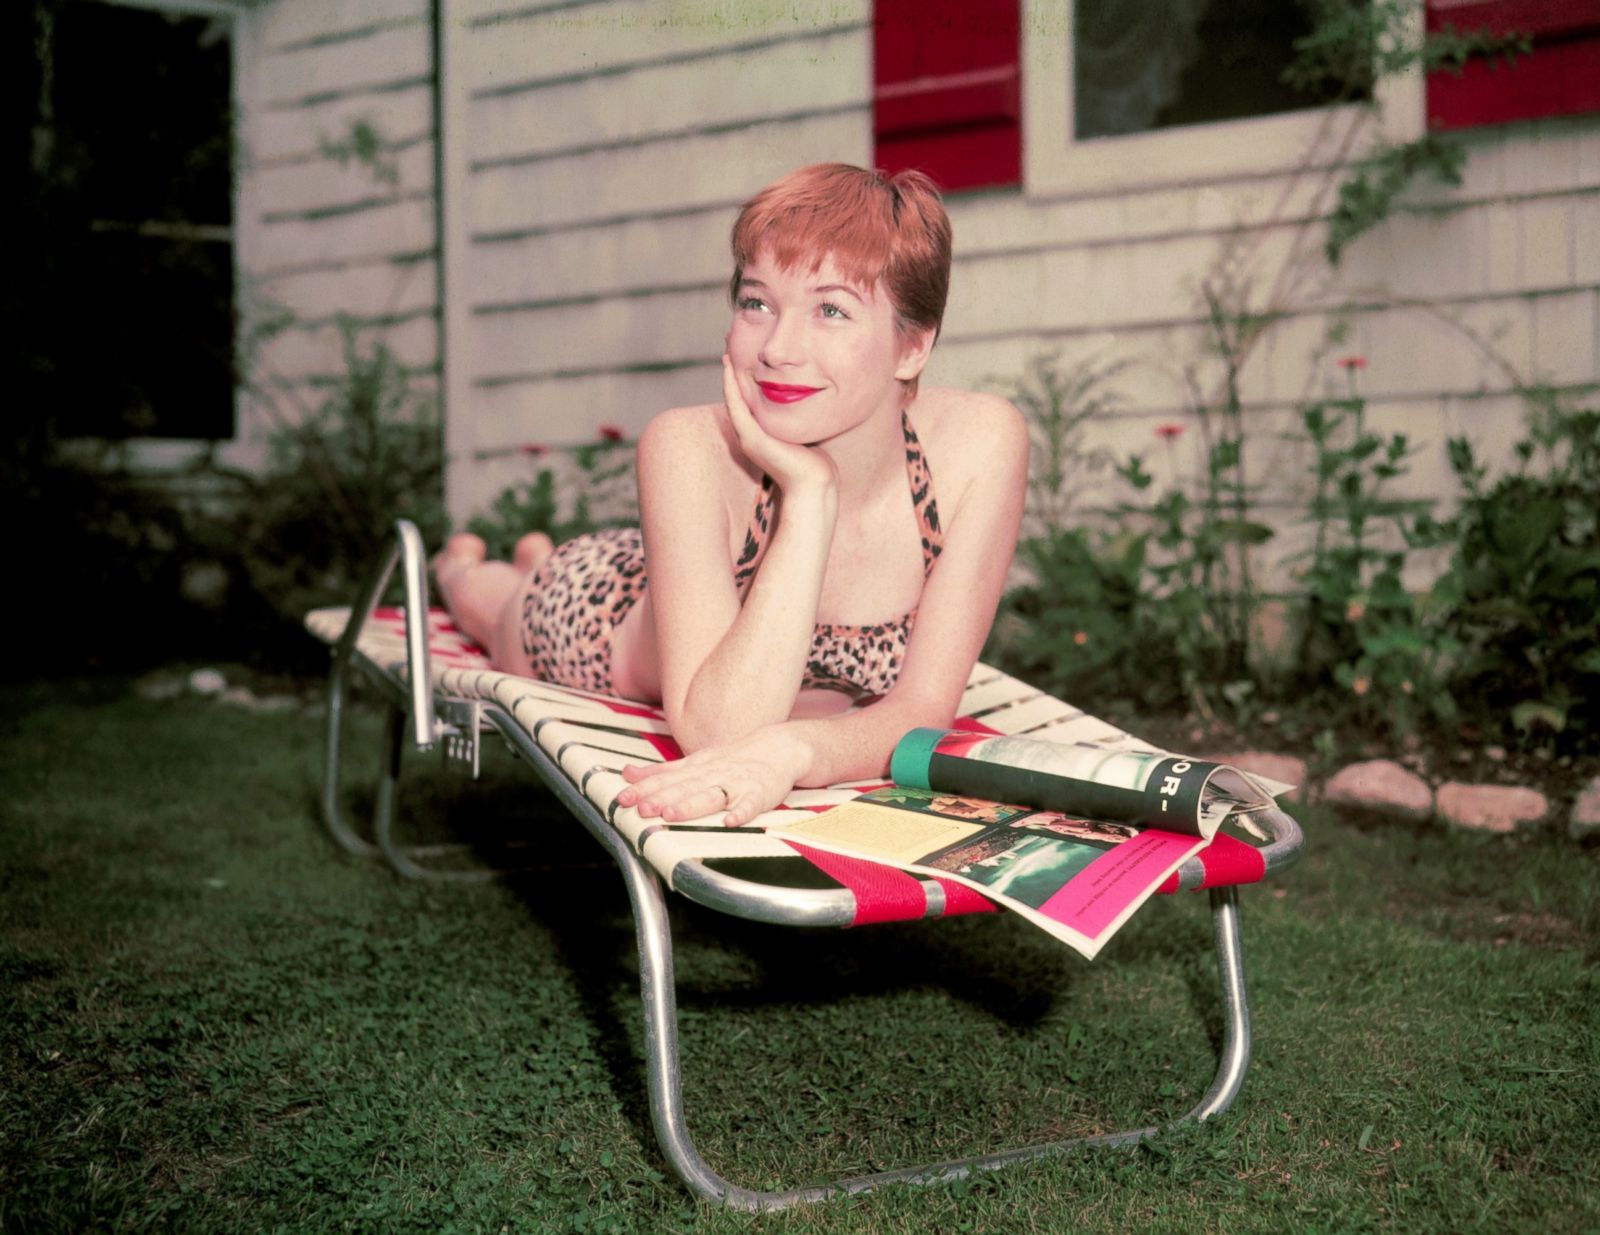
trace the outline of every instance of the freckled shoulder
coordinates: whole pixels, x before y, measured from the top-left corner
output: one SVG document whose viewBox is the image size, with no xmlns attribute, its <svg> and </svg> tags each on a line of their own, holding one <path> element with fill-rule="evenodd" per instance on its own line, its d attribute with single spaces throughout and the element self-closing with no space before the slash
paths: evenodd
<svg viewBox="0 0 1600 1235">
<path fill-rule="evenodd" d="M 1014 479 L 1025 480 L 1027 440 L 1027 425 L 1021 413 L 1010 401 L 996 394 L 950 388 L 924 388 L 910 408 L 911 420 L 926 453 L 935 491 L 944 505 L 958 502 L 976 480 L 991 480 L 998 474 L 1019 473 Z"/>
<path fill-rule="evenodd" d="M 761 479 L 738 448 L 736 437 L 724 407 L 719 403 L 674 408 L 660 412 L 649 421 L 639 441 L 641 477 L 646 470 L 659 471 L 675 488 L 686 484 L 700 488 L 713 484 L 721 496 L 731 519 L 743 519 L 753 501 Z"/>
</svg>

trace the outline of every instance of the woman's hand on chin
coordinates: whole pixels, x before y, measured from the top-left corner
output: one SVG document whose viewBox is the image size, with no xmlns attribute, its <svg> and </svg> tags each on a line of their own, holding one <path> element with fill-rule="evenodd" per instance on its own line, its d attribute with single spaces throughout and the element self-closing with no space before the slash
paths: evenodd
<svg viewBox="0 0 1600 1235">
<path fill-rule="evenodd" d="M 725 405 L 741 449 L 749 459 L 770 476 L 787 496 L 808 490 L 830 495 L 837 491 L 837 469 L 831 457 L 818 448 L 781 441 L 765 431 L 756 420 L 739 387 L 730 357 L 725 354 L 722 358 Z"/>
<path fill-rule="evenodd" d="M 805 773 L 810 761 L 810 751 L 782 725 L 771 725 L 728 744 L 705 748 L 682 759 L 660 764 L 626 765 L 622 772 L 629 785 L 617 796 L 618 805 L 636 807 L 641 816 L 658 817 L 669 824 L 721 813 L 724 826 L 739 826 L 780 805 Z"/>
</svg>

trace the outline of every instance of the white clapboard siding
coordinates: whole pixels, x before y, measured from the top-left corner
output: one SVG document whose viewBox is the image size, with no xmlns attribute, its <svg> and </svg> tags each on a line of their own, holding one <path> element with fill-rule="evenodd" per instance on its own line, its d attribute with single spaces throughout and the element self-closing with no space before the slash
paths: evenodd
<svg viewBox="0 0 1600 1235">
<path fill-rule="evenodd" d="M 340 41 L 340 36 L 408 21 L 426 22 L 430 0 L 275 0 L 268 4 L 258 6 L 261 44 L 267 52 L 323 41 Z"/>
<path fill-rule="evenodd" d="M 509 0 L 462 0 L 457 16 L 489 50 L 480 79 L 486 87 L 504 88 L 532 80 L 591 73 L 600 68 L 719 50 L 729 45 L 764 41 L 792 33 L 864 26 L 870 19 L 870 0 L 741 0 L 736 5 L 722 0 L 677 0 L 669 5 L 656 0 L 624 0 L 576 6 L 556 4 L 541 9 Z"/>
<path fill-rule="evenodd" d="M 252 380 L 267 383 L 281 380 L 299 382 L 309 377 L 347 373 L 343 337 L 337 327 L 331 323 L 307 329 L 295 328 L 278 335 L 260 345 Z M 366 326 L 358 330 L 358 346 L 369 353 L 373 342 L 380 341 L 389 348 L 399 365 L 406 369 L 425 369 L 438 364 L 437 323 L 432 316 L 414 318 L 384 327 Z"/>
<path fill-rule="evenodd" d="M 708 354 L 698 366 L 659 372 L 577 372 L 572 376 L 478 388 L 473 391 L 473 404 L 480 414 L 478 450 L 486 453 L 513 452 L 528 442 L 552 446 L 575 446 L 594 440 L 599 426 L 612 423 L 634 438 L 657 412 L 673 407 L 703 404 L 719 398 L 720 384 L 716 356 Z"/>
<path fill-rule="evenodd" d="M 951 197 L 948 207 L 957 238 L 957 254 L 974 256 L 996 249 L 1064 246 L 1198 233 L 1220 236 L 1244 226 L 1258 226 L 1274 219 L 1295 220 L 1306 217 L 1313 209 L 1317 185 L 1311 179 L 1280 176 L 1236 185 L 1145 189 L 1140 192 L 1065 198 L 1036 198 L 1013 194 L 989 194 Z"/>
<path fill-rule="evenodd" d="M 272 165 L 253 172 L 260 195 L 272 216 L 334 208 L 369 201 L 385 201 L 399 197 L 403 193 L 431 193 L 433 178 L 433 153 L 431 141 L 407 147 L 393 155 L 398 174 L 395 186 L 376 178 L 373 169 L 353 159 L 342 164 L 334 158 L 318 158 L 290 165 Z"/>
<path fill-rule="evenodd" d="M 361 37 L 270 53 L 260 62 L 258 87 L 268 110 L 302 105 L 305 100 L 327 95 L 349 95 L 413 82 L 431 76 L 431 32 L 425 21 L 377 29 Z"/>
<path fill-rule="evenodd" d="M 504 374 L 555 369 L 587 362 L 612 366 L 673 361 L 719 349 L 728 321 L 728 300 L 722 288 L 532 311 L 485 314 L 475 318 L 470 363 L 481 378 L 490 379 Z"/>
<path fill-rule="evenodd" d="M 644 66 L 622 74 L 566 80 L 532 90 L 475 99 L 471 158 L 475 167 L 486 161 L 531 159 L 599 144 L 646 141 L 652 137 L 794 113 L 870 104 L 871 66 L 867 46 L 855 33 L 829 31 L 814 37 L 794 37 L 757 52 L 733 52 Z"/>
<path fill-rule="evenodd" d="M 421 195 L 367 209 L 333 216 L 308 218 L 293 214 L 255 220 L 252 248 L 256 266 L 265 271 L 317 262 L 360 259 L 412 253 L 432 246 L 434 233 L 434 204 L 428 196 Z"/>
<path fill-rule="evenodd" d="M 637 212 L 645 201 L 657 209 L 680 208 L 711 202 L 737 201 L 799 164 L 831 160 L 861 163 L 871 159 L 868 120 L 865 112 L 759 125 L 739 132 L 680 137 L 621 152 L 603 151 L 522 167 L 496 167 L 477 174 L 470 182 L 468 211 L 478 231 L 577 222 L 590 217 Z"/>
<path fill-rule="evenodd" d="M 432 312 L 437 308 L 436 264 L 431 259 L 397 264 L 390 262 L 363 263 L 333 270 L 316 270 L 264 279 L 258 285 L 261 294 L 276 303 L 295 306 L 296 314 L 305 319 L 327 319 L 341 313 L 363 318 L 408 314 L 421 310 Z"/>
<path fill-rule="evenodd" d="M 1194 318 L 1197 299 L 1192 286 L 1193 272 L 1215 252 L 1216 242 L 1208 237 L 1180 237 L 1017 253 L 958 264 L 952 272 L 953 290 L 946 317 L 946 328 L 953 337 L 971 333 L 998 334 L 1019 330 L 1089 328 L 1115 330 L 1144 323 Z"/>
<path fill-rule="evenodd" d="M 433 119 L 432 89 L 423 84 L 406 89 L 351 95 L 316 104 L 263 111 L 256 117 L 249 155 L 251 164 L 270 164 L 274 161 L 320 154 L 327 145 L 346 142 L 355 123 L 366 123 L 386 142 L 410 142 L 420 135 L 431 135 Z"/>
<path fill-rule="evenodd" d="M 1577 284 L 1600 285 L 1600 191 L 1570 200 L 1572 235 L 1573 282 Z M 1595 145 L 1600 145 L 1598 138 Z"/>
<path fill-rule="evenodd" d="M 620 294 L 637 289 L 670 286 L 727 276 L 732 269 L 728 235 L 734 212 L 729 207 L 673 217 L 636 219 L 612 225 L 569 229 L 472 244 L 465 256 L 476 306 L 501 305 Z"/>
</svg>

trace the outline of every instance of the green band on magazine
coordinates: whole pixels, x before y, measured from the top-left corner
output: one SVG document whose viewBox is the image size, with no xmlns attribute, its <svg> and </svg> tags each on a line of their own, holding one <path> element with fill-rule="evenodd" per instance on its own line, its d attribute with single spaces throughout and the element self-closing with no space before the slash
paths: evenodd
<svg viewBox="0 0 1600 1235">
<path fill-rule="evenodd" d="M 890 778 L 896 785 L 929 789 L 929 767 L 936 745 L 947 731 L 928 727 L 917 727 L 905 734 L 896 745 L 891 755 Z"/>
</svg>

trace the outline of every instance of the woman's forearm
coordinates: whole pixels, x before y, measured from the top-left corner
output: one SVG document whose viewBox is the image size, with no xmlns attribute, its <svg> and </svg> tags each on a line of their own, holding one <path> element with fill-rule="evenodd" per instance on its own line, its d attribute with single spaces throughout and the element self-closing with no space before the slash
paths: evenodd
<svg viewBox="0 0 1600 1235">
<path fill-rule="evenodd" d="M 798 695 L 810 646 L 837 513 L 837 493 L 831 486 L 784 491 L 772 537 L 737 617 L 690 681 L 679 716 L 673 718 L 674 734 L 686 751 L 735 740 L 764 726 L 787 720 Z"/>
<path fill-rule="evenodd" d="M 952 710 L 889 696 L 871 705 L 834 716 L 781 722 L 769 729 L 785 754 L 786 770 L 794 770 L 796 786 L 815 787 L 886 776 L 893 747 L 911 729 L 919 726 L 948 727 L 954 719 Z"/>
</svg>

